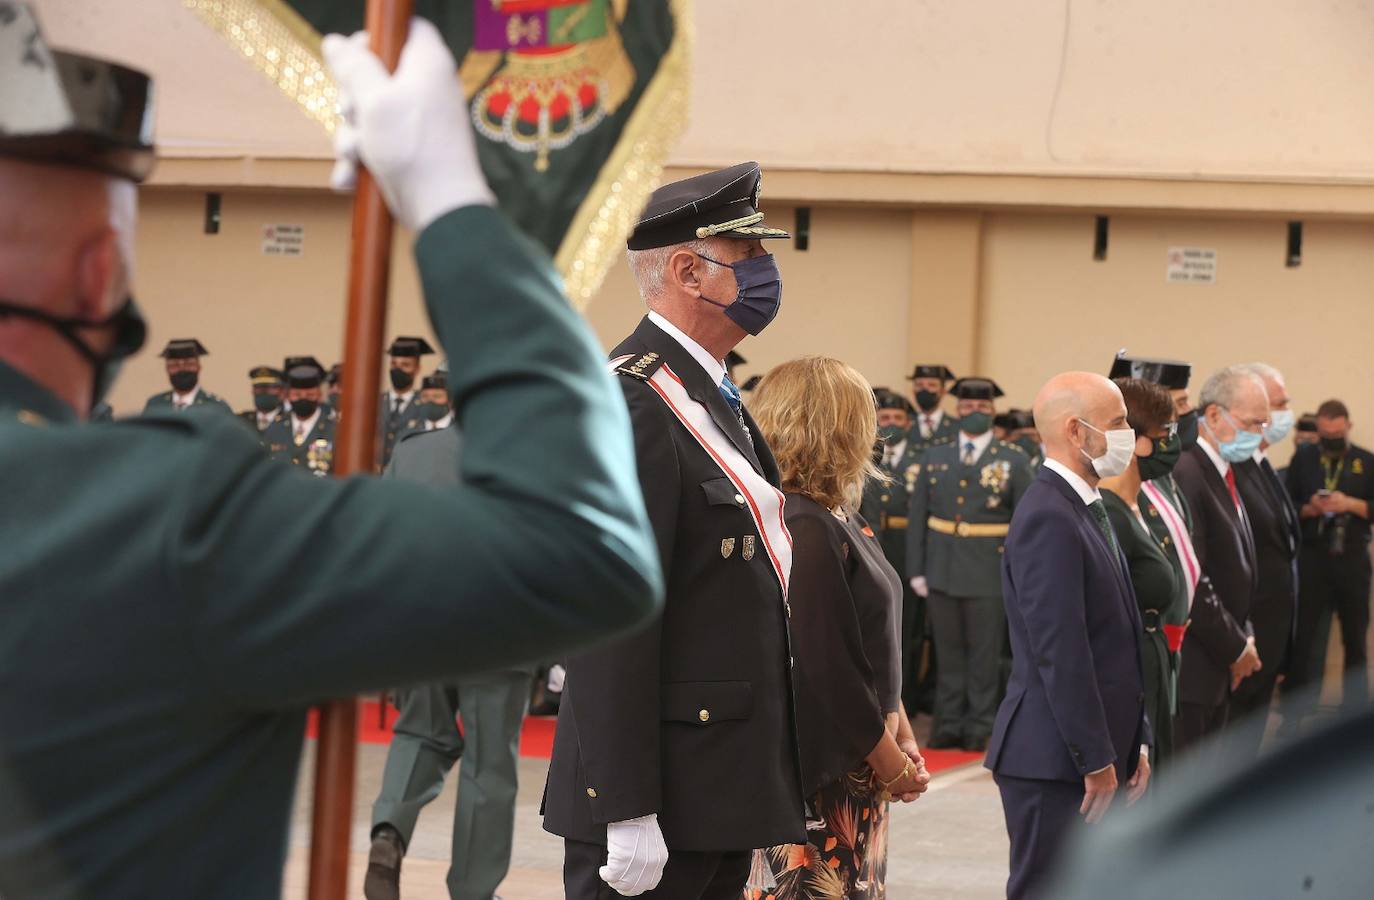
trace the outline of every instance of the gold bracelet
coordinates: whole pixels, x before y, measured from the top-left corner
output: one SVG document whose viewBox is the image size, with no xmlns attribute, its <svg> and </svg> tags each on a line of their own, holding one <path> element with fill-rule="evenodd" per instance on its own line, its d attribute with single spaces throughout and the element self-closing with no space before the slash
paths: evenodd
<svg viewBox="0 0 1374 900">
<path fill-rule="evenodd" d="M 912 761 L 908 759 L 902 771 L 890 781 L 884 782 L 880 780 L 879 783 L 882 787 L 882 791 L 890 797 L 892 786 L 906 777 L 910 773 L 912 766 Z"/>
</svg>

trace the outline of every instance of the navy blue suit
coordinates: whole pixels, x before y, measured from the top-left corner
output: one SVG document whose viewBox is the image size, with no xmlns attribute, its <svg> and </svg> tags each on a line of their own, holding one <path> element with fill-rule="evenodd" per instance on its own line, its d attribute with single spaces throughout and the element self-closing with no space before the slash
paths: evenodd
<svg viewBox="0 0 1374 900">
<path fill-rule="evenodd" d="M 1008 897 L 1034 896 L 1055 860 L 1066 833 L 1075 827 L 1084 793 L 1083 777 L 1113 764 L 1121 787 L 1135 773 L 1141 744 L 1152 743 L 1145 709 L 1139 644 L 1142 626 L 1123 557 L 1111 548 L 1093 516 L 1073 487 L 1058 473 L 1043 467 L 1015 510 L 1002 562 L 1003 593 L 1012 645 L 1013 665 L 1006 697 L 1000 707 L 985 765 L 994 772 L 1001 793 L 1012 850 Z"/>
</svg>

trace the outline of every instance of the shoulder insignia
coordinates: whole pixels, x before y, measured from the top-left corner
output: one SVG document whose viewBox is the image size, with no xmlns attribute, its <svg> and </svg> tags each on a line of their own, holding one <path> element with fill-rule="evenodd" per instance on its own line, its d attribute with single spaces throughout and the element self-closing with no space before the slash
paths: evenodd
<svg viewBox="0 0 1374 900">
<path fill-rule="evenodd" d="M 998 445 L 1002 448 L 1028 458 L 1028 455 L 1024 449 L 1016 444 L 1004 441 L 997 441 Z"/>
<path fill-rule="evenodd" d="M 639 357 L 633 362 L 622 365 L 616 369 L 617 373 L 643 380 L 648 380 L 662 363 L 660 355 L 655 352 L 649 352 Z"/>
</svg>

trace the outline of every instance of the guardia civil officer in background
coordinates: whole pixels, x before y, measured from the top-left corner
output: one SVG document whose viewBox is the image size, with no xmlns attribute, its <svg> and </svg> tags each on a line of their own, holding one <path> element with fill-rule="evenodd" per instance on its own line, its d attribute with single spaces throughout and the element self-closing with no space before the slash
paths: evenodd
<svg viewBox="0 0 1374 900">
<path fill-rule="evenodd" d="M 761 170 L 752 161 L 664 186 L 654 192 L 628 242 L 630 265 L 649 312 L 633 333 L 612 352 L 612 363 L 630 409 L 640 478 L 668 584 L 665 614 L 655 626 L 600 650 L 569 659 L 545 798 L 545 829 L 565 838 L 564 884 L 567 898 L 606 900 L 608 887 L 628 897 L 740 899 L 754 849 L 807 840 L 794 721 L 787 597 L 792 543 L 783 520 L 778 466 L 726 370 L 724 357 L 748 335 L 757 335 L 776 317 L 781 301 L 782 275 L 762 239 L 786 238 L 788 233 L 765 225 L 758 204 Z"/>
<path fill-rule="evenodd" d="M 238 416 L 248 424 L 260 435 L 274 422 L 281 418 L 284 412 L 283 405 L 286 389 L 284 372 L 269 366 L 255 366 L 249 372 L 254 408 L 240 412 Z"/>
<path fill-rule="evenodd" d="M 906 568 L 914 593 L 927 599 L 939 671 L 935 702 L 935 720 L 929 748 L 987 749 L 1002 689 L 1001 674 L 1007 624 L 1002 599 L 1001 562 L 1004 543 L 1015 506 L 1031 481 L 1030 463 L 1021 448 L 993 438 L 991 431 L 995 401 L 1004 392 L 987 378 L 962 378 L 953 387 L 958 402 L 959 430 L 954 440 L 944 440 L 926 449 L 911 493 Z"/>
<path fill-rule="evenodd" d="M 228 415 L 153 414 L 96 426 L 82 424 L 123 360 L 139 350 L 147 330 L 132 298 L 137 184 L 153 167 L 151 82 L 140 73 L 105 61 L 49 50 L 27 6 L 4 0 L 0 6 L 0 494 L 14 514 L 0 516 L 0 592 L 6 609 L 0 648 L 7 683 L 24 687 L 0 692 L 0 891 L 6 898 L 267 898 L 280 896 L 290 813 L 309 705 L 328 698 L 489 670 L 526 659 L 555 656 L 637 626 L 661 609 L 662 575 L 636 483 L 628 420 L 591 333 L 560 291 L 551 263 L 496 210 L 479 166 L 453 59 L 434 26 L 417 19 L 393 77 L 360 39 L 325 38 L 324 53 L 353 117 L 341 127 L 416 243 L 416 258 L 431 322 L 457 365 L 449 375 L 466 441 L 461 492 L 364 478 L 316 479 L 270 461 L 240 422 Z M 538 410 L 539 441 L 530 441 L 530 410 Z M 559 447 L 560 465 L 545 464 L 549 445 Z"/>
<path fill-rule="evenodd" d="M 286 399 L 291 409 L 270 425 L 262 434 L 262 441 L 273 457 L 304 468 L 313 475 L 324 478 L 332 473 L 334 466 L 336 418 L 332 410 L 325 408 L 322 401 L 322 384 L 325 374 L 322 366 L 312 357 L 299 357 L 288 360 Z"/>
<path fill-rule="evenodd" d="M 224 412 L 231 412 L 229 405 L 218 396 L 204 389 L 199 383 L 201 368 L 200 358 L 209 354 L 200 341 L 194 338 L 170 340 L 162 352 L 171 390 L 154 395 L 147 400 L 144 413 L 162 410 L 184 411 L 196 407 L 205 407 Z"/>
<path fill-rule="evenodd" d="M 945 411 L 942 405 L 947 392 L 947 385 L 956 379 L 954 375 L 944 364 L 915 364 L 910 378 L 912 394 L 915 404 L 915 413 L 911 428 L 911 439 L 918 450 L 933 443 L 953 437 L 957 430 L 957 424 Z"/>
<path fill-rule="evenodd" d="M 393 449 L 400 436 L 422 425 L 423 418 L 416 408 L 420 402 L 416 382 L 420 380 L 421 358 L 435 352 L 424 338 L 402 336 L 394 339 L 388 350 L 390 365 L 388 372 L 391 386 L 382 393 L 379 404 L 378 432 L 381 443 L 380 465 L 384 467 L 389 461 Z"/>
<path fill-rule="evenodd" d="M 898 573 L 906 572 L 907 536 L 910 492 L 919 473 L 922 447 L 912 436 L 913 409 L 908 401 L 888 388 L 874 388 L 879 434 L 882 446 L 878 465 L 886 480 L 872 480 L 866 485 L 861 513 L 877 534 L 886 559 Z M 900 639 L 903 697 L 909 709 L 918 709 L 917 691 L 925 632 L 925 600 L 914 593 L 906 579 L 902 579 L 904 585 Z"/>
</svg>

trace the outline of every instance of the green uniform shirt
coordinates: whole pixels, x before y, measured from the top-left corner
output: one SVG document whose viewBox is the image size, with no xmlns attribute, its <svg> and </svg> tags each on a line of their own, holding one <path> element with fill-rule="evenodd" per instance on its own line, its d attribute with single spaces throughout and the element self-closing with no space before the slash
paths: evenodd
<svg viewBox="0 0 1374 900">
<path fill-rule="evenodd" d="M 1014 445 L 994 439 L 972 465 L 963 465 L 956 439 L 931 446 L 925 451 L 911 494 L 908 534 L 907 569 L 909 577 L 925 576 L 931 590 L 959 597 L 1001 597 L 1001 557 L 1006 536 L 968 536 L 944 533 L 931 526 L 931 518 L 953 524 L 1009 526 L 1015 506 L 1032 480 L 1026 453 Z"/>
<path fill-rule="evenodd" d="M 190 411 L 200 411 L 203 407 L 232 414 L 232 408 L 218 396 L 202 388 L 196 390 L 190 405 Z M 173 400 L 173 392 L 169 390 L 152 396 L 147 400 L 143 413 L 162 412 L 176 412 Z"/>
<path fill-rule="evenodd" d="M 430 316 L 453 362 L 449 383 L 466 437 L 459 488 L 444 489 L 376 478 L 320 479 L 272 461 L 233 416 L 159 415 L 96 426 L 77 425 L 66 406 L 14 370 L 0 363 L 0 594 L 5 606 L 0 648 L 0 896 L 53 898 L 277 898 L 308 704 L 330 698 L 561 656 L 639 625 L 661 608 L 662 575 L 638 484 L 627 411 L 589 330 L 562 295 L 548 259 L 491 208 L 471 207 L 447 213 L 421 233 L 415 250 Z M 528 441 L 529 421 L 539 421 L 540 441 Z"/>
</svg>

